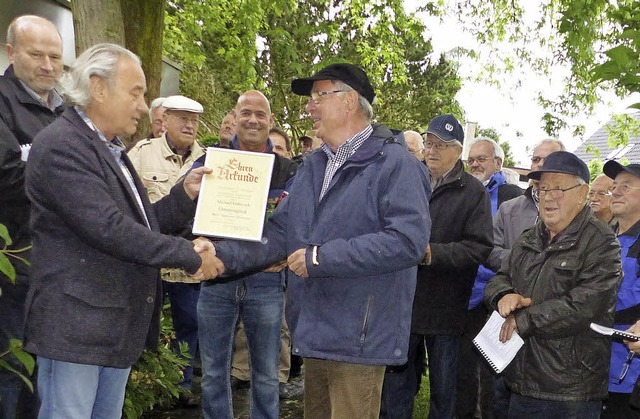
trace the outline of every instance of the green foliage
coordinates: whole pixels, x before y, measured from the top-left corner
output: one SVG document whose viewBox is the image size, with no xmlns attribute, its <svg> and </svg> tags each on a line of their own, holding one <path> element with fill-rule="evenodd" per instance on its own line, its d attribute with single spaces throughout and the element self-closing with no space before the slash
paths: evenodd
<svg viewBox="0 0 640 419">
<path fill-rule="evenodd" d="M 431 118 L 439 113 L 448 112 L 461 115 L 462 111 L 453 98 L 461 86 L 456 65 L 442 57 L 432 57 L 431 43 L 423 38 L 424 26 L 415 16 L 406 14 L 402 0 L 383 1 L 347 0 L 338 4 L 328 0 L 295 1 L 291 0 L 249 0 L 243 1 L 177 0 L 167 5 L 164 53 L 183 65 L 181 92 L 205 104 L 200 133 L 216 132 L 224 115 L 234 106 L 239 94 L 247 89 L 260 89 L 269 98 L 277 123 L 297 138 L 310 128 L 310 121 L 304 119 L 306 100 L 290 92 L 291 79 L 310 75 L 329 63 L 346 61 L 363 67 L 370 77 L 379 96 L 375 108 L 378 121 L 399 129 L 423 129 Z M 423 10 L 436 10 L 430 5 Z"/>
<path fill-rule="evenodd" d="M 183 343 L 180 347 L 180 356 L 171 349 L 171 342 L 175 335 L 173 331 L 167 304 L 164 308 L 161 323 L 161 340 L 157 351 L 145 350 L 136 364 L 132 367 L 130 376 L 127 384 L 123 412 L 126 419 L 136 419 L 141 417 L 144 413 L 152 410 L 156 407 L 169 406 L 179 395 L 183 390 L 179 385 L 183 377 L 182 370 L 188 363 L 187 345 Z"/>
<path fill-rule="evenodd" d="M 430 391 L 429 374 L 427 370 L 422 378 L 420 389 L 414 400 L 414 404 L 413 417 L 418 418 L 427 418 L 429 413 L 430 405 Z"/>
<path fill-rule="evenodd" d="M 505 155 L 503 166 L 512 167 L 516 167 L 516 162 L 512 153 L 511 148 L 509 142 L 505 141 L 501 141 L 500 136 L 496 130 L 492 128 L 478 128 L 476 137 L 486 137 L 492 139 L 498 143 L 501 147 Z"/>
<path fill-rule="evenodd" d="M 467 1 L 457 4 L 456 11 L 459 17 L 482 44 L 491 48 L 486 69 L 489 79 L 503 72 L 523 68 L 545 77 L 549 75 L 558 63 L 571 68 L 565 80 L 563 91 L 552 97 L 546 97 L 540 92 L 538 101 L 547 111 L 542 122 L 546 132 L 555 137 L 560 129 L 566 127 L 565 117 L 592 111 L 603 90 L 613 87 L 621 98 L 640 89 L 640 76 L 638 68 L 640 49 L 640 3 L 636 0 L 621 0 L 614 2 L 603 0 L 545 0 L 535 3 L 518 0 L 491 0 L 484 2 Z M 505 48 L 507 41 L 511 44 L 511 48 Z"/>
<path fill-rule="evenodd" d="M 588 165 L 588 166 L 590 173 L 590 182 L 594 182 L 592 181 L 598 176 L 604 172 L 602 172 L 603 166 L 603 161 L 598 158 L 591 160 Z"/>
<path fill-rule="evenodd" d="M 32 376 L 35 365 L 35 361 L 33 357 L 22 349 L 22 341 L 15 339 L 10 339 L 9 348 L 0 353 L 0 369 L 5 369 L 19 376 L 23 382 L 27 385 L 30 390 L 33 391 L 33 385 L 27 376 Z M 26 369 L 27 375 L 15 367 L 15 362 L 11 363 L 7 361 L 9 357 L 13 357 L 16 360 Z"/>
</svg>

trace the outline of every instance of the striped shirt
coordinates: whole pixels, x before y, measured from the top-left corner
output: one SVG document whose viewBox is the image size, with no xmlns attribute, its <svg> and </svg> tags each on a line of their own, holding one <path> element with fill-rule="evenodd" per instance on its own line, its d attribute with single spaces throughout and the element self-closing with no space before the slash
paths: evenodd
<svg viewBox="0 0 640 419">
<path fill-rule="evenodd" d="M 136 187 L 131 173 L 125 163 L 122 157 L 122 153 L 125 152 L 126 148 L 120 139 L 116 136 L 113 140 L 109 141 L 104 135 L 92 122 L 89 118 L 78 106 L 74 106 L 74 108 L 87 125 L 94 131 L 97 132 L 100 138 L 106 145 L 109 150 L 116 160 L 121 170 L 128 182 L 134 194 L 140 210 L 144 216 L 147 227 L 151 228 L 139 193 Z"/>
<path fill-rule="evenodd" d="M 331 151 L 330 147 L 324 144 L 321 147 L 328 157 L 322 188 L 319 199 L 321 201 L 323 197 L 328 190 L 333 177 L 339 168 L 346 162 L 349 157 L 353 155 L 366 139 L 372 134 L 373 130 L 372 126 L 368 125 L 365 129 L 357 133 L 352 137 L 340 146 L 337 149 L 335 154 Z"/>
</svg>

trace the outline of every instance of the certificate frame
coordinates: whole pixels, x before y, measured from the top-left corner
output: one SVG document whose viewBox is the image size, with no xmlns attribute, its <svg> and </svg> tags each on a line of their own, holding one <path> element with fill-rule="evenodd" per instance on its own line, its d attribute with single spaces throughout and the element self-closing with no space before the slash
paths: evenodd
<svg viewBox="0 0 640 419">
<path fill-rule="evenodd" d="M 208 147 L 204 166 L 213 169 L 212 173 L 203 177 L 197 205 L 192 234 L 197 235 L 253 241 L 261 241 L 265 221 L 266 207 L 275 157 L 272 153 L 260 153 L 229 149 Z"/>
</svg>

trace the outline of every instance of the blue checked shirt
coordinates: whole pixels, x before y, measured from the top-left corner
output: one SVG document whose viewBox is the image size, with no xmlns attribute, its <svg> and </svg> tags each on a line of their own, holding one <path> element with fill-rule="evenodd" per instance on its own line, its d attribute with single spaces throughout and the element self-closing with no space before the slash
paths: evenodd
<svg viewBox="0 0 640 419">
<path fill-rule="evenodd" d="M 100 138 L 106 145 L 109 150 L 114 157 L 128 182 L 134 194 L 139 207 L 145 219 L 146 224 L 150 229 L 150 225 L 138 190 L 135 185 L 132 175 L 122 159 L 122 154 L 126 149 L 126 148 L 120 139 L 116 136 L 113 140 L 109 141 L 104 135 L 92 122 L 89 118 L 79 107 L 75 106 L 74 108 L 87 125 L 94 131 L 97 132 Z"/>
<path fill-rule="evenodd" d="M 328 189 L 333 177 L 338 169 L 346 162 L 349 157 L 353 155 L 366 139 L 372 134 L 373 130 L 372 126 L 368 125 L 365 129 L 356 134 L 340 146 L 338 148 L 335 154 L 331 151 L 330 147 L 324 144 L 321 147 L 328 157 L 323 184 L 319 199 L 320 202 Z"/>
</svg>

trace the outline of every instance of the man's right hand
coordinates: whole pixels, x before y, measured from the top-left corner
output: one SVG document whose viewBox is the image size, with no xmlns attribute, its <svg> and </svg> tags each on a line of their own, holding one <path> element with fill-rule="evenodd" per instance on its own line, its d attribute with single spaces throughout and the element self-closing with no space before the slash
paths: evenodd
<svg viewBox="0 0 640 419">
<path fill-rule="evenodd" d="M 514 293 L 510 293 L 502 297 L 498 302 L 498 312 L 504 319 L 516 310 L 521 308 L 530 306 L 532 302 L 531 298 L 526 298 L 519 294 Z"/>
<path fill-rule="evenodd" d="M 218 258 L 216 256 L 215 248 L 212 242 L 201 237 L 194 240 L 194 249 L 200 256 L 202 260 L 202 264 L 197 273 L 193 275 L 196 279 L 203 280 L 214 279 L 225 271 L 224 263 Z"/>
</svg>

